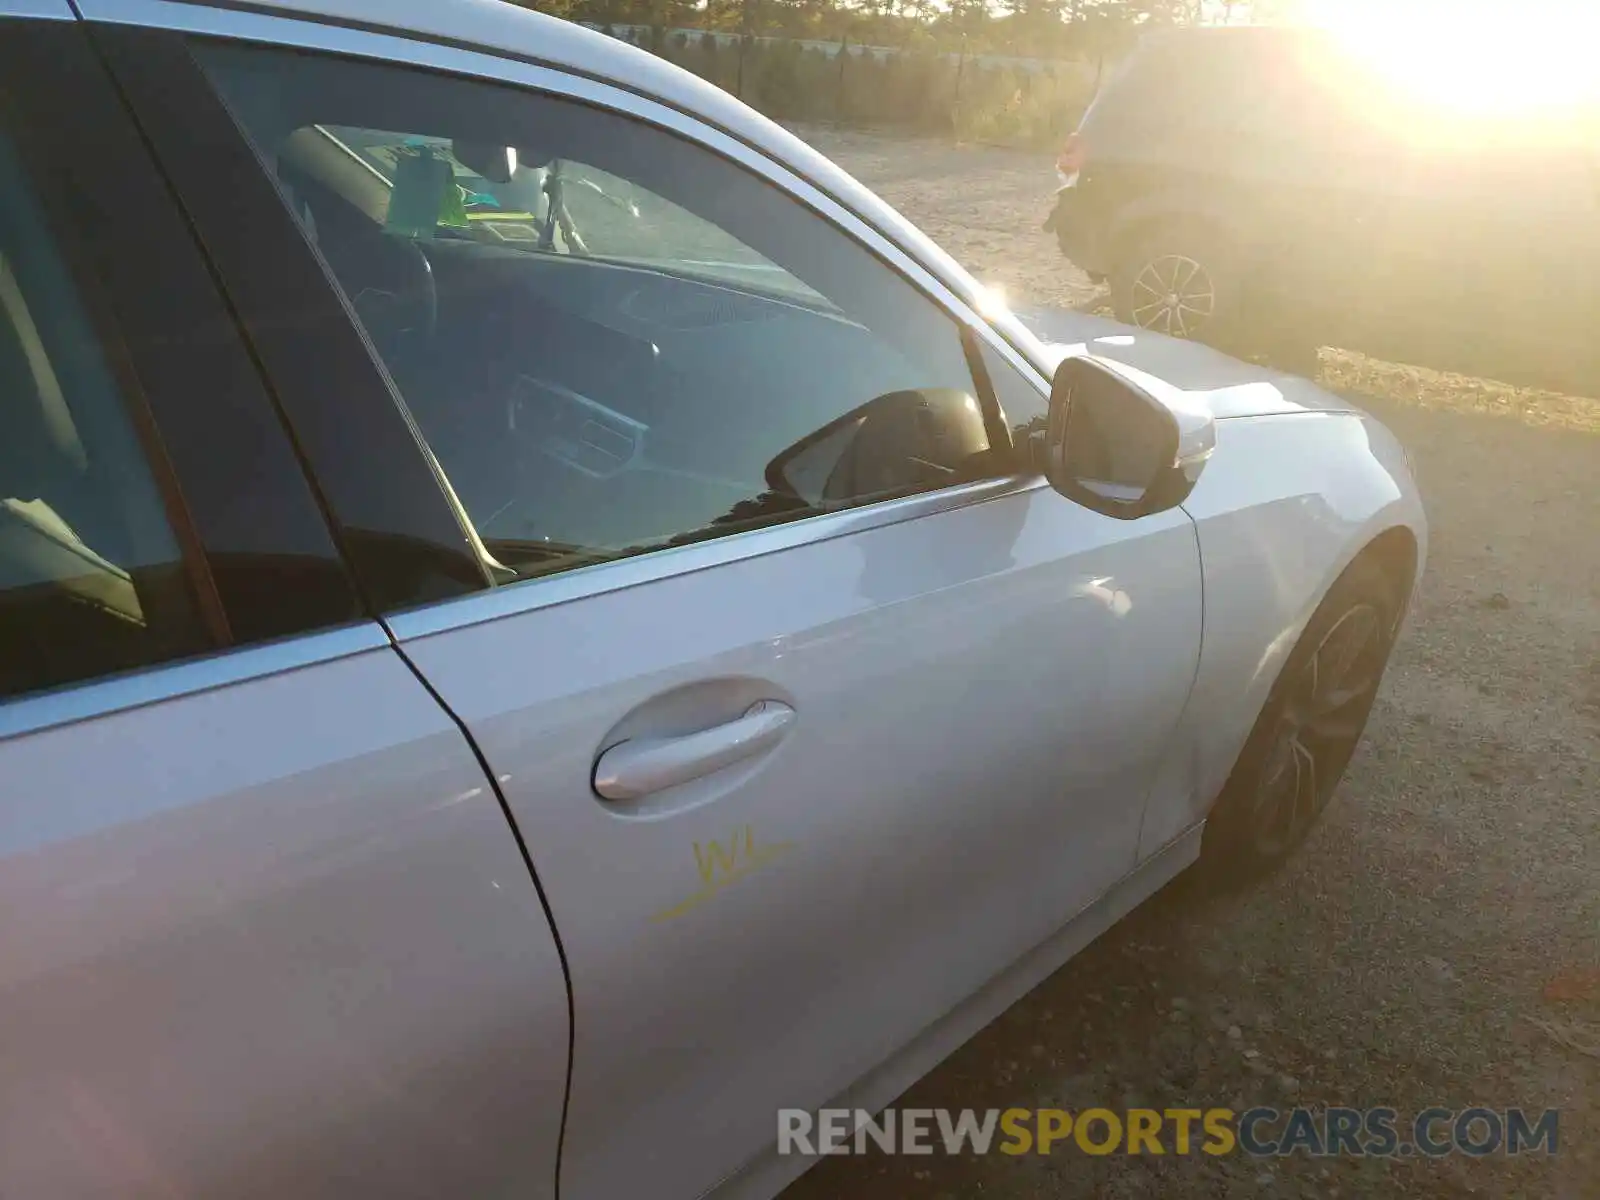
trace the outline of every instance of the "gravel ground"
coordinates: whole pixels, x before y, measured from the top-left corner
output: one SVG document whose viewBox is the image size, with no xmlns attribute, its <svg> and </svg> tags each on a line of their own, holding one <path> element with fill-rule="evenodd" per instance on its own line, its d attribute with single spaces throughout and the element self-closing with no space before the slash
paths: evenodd
<svg viewBox="0 0 1600 1200">
<path fill-rule="evenodd" d="M 1392 1106 L 1404 1114 L 1428 1107 L 1561 1108 L 1556 1156 L 1420 1159 L 1086 1156 L 1072 1148 L 1046 1157 L 832 1158 L 787 1191 L 788 1200 L 853 1200 L 864 1197 L 1553 1197 L 1600 1197 L 1600 486 L 1600 402 L 1510 388 L 1323 351 L 1323 384 L 1358 396 L 1414 450 L 1433 528 L 1432 559 L 1360 752 L 1327 816 L 1297 858 L 1275 878 L 1247 894 L 1209 898 L 1182 879 L 1081 954 L 900 1099 L 902 1107 L 1247 1107 L 1257 1103 Z M 805 134 L 1016 302 L 1098 306 L 1100 297 L 1039 229 L 1052 180 L 1046 158 L 825 130 Z"/>
</svg>

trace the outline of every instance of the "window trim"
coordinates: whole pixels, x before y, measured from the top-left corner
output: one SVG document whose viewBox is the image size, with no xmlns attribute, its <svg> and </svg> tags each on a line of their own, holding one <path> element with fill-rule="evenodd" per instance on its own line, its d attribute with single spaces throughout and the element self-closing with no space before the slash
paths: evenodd
<svg viewBox="0 0 1600 1200">
<path fill-rule="evenodd" d="M 806 208 L 867 251 L 950 320 L 971 368 L 979 338 L 1048 398 L 1049 384 L 1038 367 L 1010 343 L 913 251 L 775 159 L 721 129 L 673 107 L 591 77 L 485 52 L 294 17 L 152 0 L 117 0 L 100 6 L 105 21 L 91 24 L 113 47 L 113 67 L 121 74 L 136 74 L 149 63 L 134 45 L 139 37 L 181 36 L 190 68 L 201 75 L 185 44 L 193 37 L 364 60 L 504 86 L 594 108 L 646 126 L 718 156 Z M 410 638 L 707 568 L 1048 486 L 1029 464 L 1016 473 L 805 518 L 683 546 L 655 550 L 612 563 L 595 564 L 404 608 L 389 607 L 382 618 L 398 639 Z M 970 371 L 988 426 L 1009 438 L 986 372 Z M 369 345 L 373 371 L 391 384 Z M 320 283 L 334 296 L 338 291 L 324 270 Z M 340 297 L 347 322 L 368 343 Z M 152 35 L 146 24 L 167 32 Z M 317 254 L 300 238 L 307 255 Z"/>
<path fill-rule="evenodd" d="M 221 648 L 212 653 L 164 662 L 125 672 L 62 685 L 56 688 L 20 694 L 14 699 L 0 701 L 0 746 L 12 738 L 72 724 L 391 647 L 391 640 L 379 621 L 366 620 L 293 636 L 276 641 Z"/>
<path fill-rule="evenodd" d="M 719 567 L 988 502 L 1050 489 L 1042 478 L 1014 476 L 970 482 L 852 508 L 779 522 L 762 528 L 723 535 L 701 542 L 662 548 L 610 562 L 587 565 L 511 583 L 490 590 L 388 614 L 382 620 L 399 643 Z"/>
</svg>

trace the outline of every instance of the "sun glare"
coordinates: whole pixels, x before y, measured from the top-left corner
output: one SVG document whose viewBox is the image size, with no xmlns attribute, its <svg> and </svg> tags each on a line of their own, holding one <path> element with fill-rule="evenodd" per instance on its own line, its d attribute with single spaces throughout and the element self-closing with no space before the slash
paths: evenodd
<svg viewBox="0 0 1600 1200">
<path fill-rule="evenodd" d="M 978 301 L 980 314 L 991 320 L 999 319 L 1010 313 L 1009 304 L 1003 287 L 993 283 L 980 284 Z"/>
<path fill-rule="evenodd" d="M 1347 50 L 1401 89 L 1427 104 L 1466 116 L 1509 117 L 1561 110 L 1586 101 L 1600 101 L 1600 74 L 1592 64 L 1600 44 L 1600 5 L 1594 0 L 1313 0 L 1311 13 L 1314 23 L 1332 31 Z"/>
</svg>

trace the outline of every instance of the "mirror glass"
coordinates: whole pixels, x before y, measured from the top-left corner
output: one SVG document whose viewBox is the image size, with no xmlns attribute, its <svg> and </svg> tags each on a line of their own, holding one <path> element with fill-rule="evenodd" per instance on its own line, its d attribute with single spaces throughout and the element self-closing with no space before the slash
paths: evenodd
<svg viewBox="0 0 1600 1200">
<path fill-rule="evenodd" d="M 1064 466 L 1074 484 L 1115 503 L 1139 503 L 1175 461 L 1175 432 L 1171 419 L 1159 405 L 1110 372 L 1087 364 L 1078 364 L 1089 369 L 1073 370 L 1065 429 Z"/>
</svg>

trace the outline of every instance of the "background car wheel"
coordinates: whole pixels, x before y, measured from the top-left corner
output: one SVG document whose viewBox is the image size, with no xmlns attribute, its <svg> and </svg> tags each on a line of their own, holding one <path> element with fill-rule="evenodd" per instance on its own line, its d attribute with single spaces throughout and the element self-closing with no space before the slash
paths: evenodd
<svg viewBox="0 0 1600 1200">
<path fill-rule="evenodd" d="M 1238 309 L 1238 280 L 1226 239 L 1219 232 L 1197 221 L 1165 221 L 1136 233 L 1121 254 L 1111 276 L 1112 305 L 1119 321 L 1172 336 L 1210 342 L 1229 336 Z"/>
<path fill-rule="evenodd" d="M 1365 556 L 1352 563 L 1321 604 L 1284 667 L 1208 820 L 1202 852 L 1209 876 L 1221 883 L 1252 880 L 1279 866 L 1304 839 L 1328 803 L 1361 737 L 1391 651 L 1401 603 L 1397 584 L 1374 559 Z"/>
</svg>

